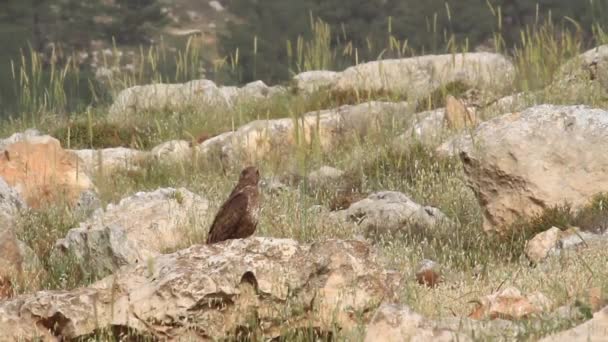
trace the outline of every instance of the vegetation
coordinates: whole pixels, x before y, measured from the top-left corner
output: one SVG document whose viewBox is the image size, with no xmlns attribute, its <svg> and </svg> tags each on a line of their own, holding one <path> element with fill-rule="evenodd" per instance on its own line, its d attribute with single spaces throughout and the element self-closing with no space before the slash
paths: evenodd
<svg viewBox="0 0 608 342">
<path fill-rule="evenodd" d="M 522 40 L 522 31 L 538 29 L 539 24 L 551 20 L 562 30 L 567 30 L 578 35 L 584 45 L 588 44 L 593 33 L 593 24 L 605 21 L 608 11 L 608 3 L 600 1 L 581 1 L 553 0 L 538 2 L 522 0 L 462 0 L 454 1 L 434 0 L 422 2 L 414 0 L 359 0 L 346 3 L 338 0 L 272 0 L 264 1 L 230 0 L 229 6 L 241 20 L 232 23 L 220 41 L 223 54 L 234 55 L 238 47 L 239 65 L 239 75 L 245 81 L 257 79 L 273 82 L 290 78 L 290 72 L 300 71 L 301 65 L 293 62 L 302 56 L 301 43 L 292 44 L 288 43 L 311 39 L 309 27 L 318 29 L 314 20 L 307 20 L 301 13 L 310 13 L 311 17 L 322 19 L 327 25 L 324 43 L 332 49 L 335 59 L 325 62 L 324 69 L 342 69 L 345 65 L 384 58 L 475 49 L 509 49 L 515 45 L 525 46 L 526 42 Z M 283 48 L 286 41 L 289 49 Z"/>
<path fill-rule="evenodd" d="M 590 287 L 608 288 L 608 273 L 604 270 L 608 251 L 598 247 L 575 257 L 550 260 L 542 271 L 519 261 L 530 232 L 538 232 L 556 225 L 561 228 L 607 229 L 606 195 L 598 196 L 589 206 L 574 212 L 567 204 L 552 209 L 530 222 L 520 223 L 526 230 L 514 230 L 512 236 L 500 238 L 481 233 L 481 209 L 465 182 L 459 159 L 440 159 L 433 149 L 419 145 L 395 148 L 393 138 L 409 127 L 398 122 L 363 141 L 351 138 L 330 154 L 305 144 L 294 149 L 288 160 L 268 160 L 261 166 L 263 175 L 295 174 L 300 177 L 322 165 L 331 165 L 347 171 L 347 191 L 330 187 L 311 189 L 303 182 L 293 182 L 291 190 L 266 197 L 258 235 L 291 238 L 304 242 L 335 238 L 352 238 L 352 230 L 328 223 L 309 209 L 316 204 L 339 210 L 372 191 L 399 190 L 411 195 L 416 202 L 441 208 L 456 224 L 453 228 L 381 239 L 376 246 L 386 267 L 397 269 L 404 274 L 400 298 L 417 311 L 431 318 L 466 316 L 471 310 L 470 302 L 503 286 L 515 286 L 525 291 L 541 291 L 561 306 L 582 300 Z M 517 78 L 511 92 L 528 91 L 537 96 L 528 103 L 588 104 L 608 109 L 606 100 L 596 93 L 566 94 L 548 88 L 560 66 L 589 46 L 608 42 L 604 27 L 596 16 L 603 12 L 581 9 L 584 2 L 560 1 L 543 2 L 554 12 L 529 16 L 537 10 L 526 1 L 487 2 L 485 15 L 472 11 L 474 1 L 430 2 L 353 1 L 353 8 L 334 1 L 243 1 L 233 0 L 229 6 L 242 10 L 245 24 L 231 26 L 229 35 L 221 42 L 227 57 L 216 64 L 213 75 L 217 80 L 232 77 L 243 81 L 260 78 L 272 81 L 286 80 L 291 73 L 321 68 L 339 68 L 379 57 L 408 56 L 425 52 L 462 52 L 492 37 L 492 48 L 510 55 L 517 68 Z M 176 54 L 167 54 L 166 46 L 160 45 L 141 50 L 134 71 L 117 74 L 104 83 L 91 80 L 71 59 L 51 58 L 47 63 L 34 48 L 13 62 L 10 73 L 13 89 L 0 93 L 4 99 L 14 94 L 18 102 L 0 128 L 3 136 L 34 126 L 59 138 L 63 145 L 73 148 L 130 147 L 147 149 L 170 139 L 196 140 L 198 136 L 219 134 L 256 119 L 287 117 L 295 119 L 310 111 L 371 100 L 404 100 L 400 94 L 337 94 L 322 90 L 308 98 L 292 92 L 267 102 L 242 103 L 234 108 L 192 108 L 177 112 L 143 112 L 124 122 L 111 122 L 105 117 L 111 97 L 129 85 L 163 81 L 183 81 L 199 77 L 200 48 L 190 44 Z M 185 187 L 208 198 L 213 205 L 219 205 L 232 186 L 239 170 L 225 167 L 219 158 L 193 159 L 184 164 L 168 165 L 148 161 L 135 170 L 118 171 L 111 176 L 99 174 L 94 179 L 104 204 L 113 203 L 133 193 L 163 187 Z M 90 283 L 99 277 L 75 266 L 68 258 L 59 261 L 51 256 L 52 243 L 80 221 L 69 207 L 60 206 L 25 212 L 19 221 L 18 237 L 30 246 L 47 271 L 20 289 L 21 293 L 42 289 L 68 289 Z M 524 321 L 512 339 L 532 340 L 580 322 L 552 317 L 534 317 Z M 411 276 L 417 262 L 425 258 L 436 260 L 446 268 L 446 282 L 433 290 L 419 286 Z M 418 104 L 418 110 L 441 107 L 446 95 L 462 95 L 467 89 L 456 83 L 443 87 Z M 203 234 L 186 234 L 184 245 L 204 242 Z M 90 96 L 85 104 L 73 102 L 83 85 Z M 312 340 L 313 331 L 294 332 L 303 341 Z M 279 26 L 265 27 L 272 13 L 285 13 L 271 18 Z M 111 68 L 121 62 L 109 59 L 105 63 Z M 200 232 L 201 227 L 187 226 L 191 232 Z M 475 21 L 482 29 L 465 26 Z M 312 28 L 307 34 L 300 35 L 304 27 Z M 482 117 L 496 115 L 482 110 Z M 423 35 L 417 29 L 427 29 Z M 592 6 L 605 4 L 595 1 Z"/>
</svg>

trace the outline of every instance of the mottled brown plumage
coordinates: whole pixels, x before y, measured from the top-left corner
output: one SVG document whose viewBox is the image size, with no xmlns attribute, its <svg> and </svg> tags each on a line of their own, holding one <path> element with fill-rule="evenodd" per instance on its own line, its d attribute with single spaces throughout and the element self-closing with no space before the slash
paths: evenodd
<svg viewBox="0 0 608 342">
<path fill-rule="evenodd" d="M 220 208 L 211 226 L 206 243 L 210 244 L 226 240 L 244 238 L 251 236 L 255 231 L 258 222 L 260 207 L 260 198 L 258 186 L 259 178 L 259 170 L 255 167 L 251 166 L 246 168 L 242 171 L 238 182 L 232 191 L 228 198 Z"/>
</svg>

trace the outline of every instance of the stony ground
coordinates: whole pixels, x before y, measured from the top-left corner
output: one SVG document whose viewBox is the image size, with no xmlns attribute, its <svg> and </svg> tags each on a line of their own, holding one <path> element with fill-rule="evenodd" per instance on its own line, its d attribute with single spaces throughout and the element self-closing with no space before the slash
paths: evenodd
<svg viewBox="0 0 608 342">
<path fill-rule="evenodd" d="M 0 231 L 0 261 L 7 265 L 0 277 L 0 327 L 10 338 L 68 338 L 119 339 L 125 335 L 153 340 L 167 338 L 211 340 L 228 336 L 246 339 L 403 341 L 420 340 L 598 340 L 605 336 L 608 275 L 605 269 L 608 220 L 605 148 L 607 144 L 604 77 L 608 74 L 608 48 L 601 46 L 564 65 L 549 84 L 535 92 L 513 93 L 517 68 L 504 56 L 483 53 L 425 57 L 367 64 L 338 73 L 319 71 L 296 76 L 290 89 L 255 83 L 240 88 L 222 87 L 202 80 L 180 85 L 152 85 L 124 90 L 109 110 L 104 125 L 157 127 L 148 133 L 135 130 L 132 147 L 80 149 L 83 140 L 73 140 L 79 130 L 25 131 L 2 141 L 0 203 L 4 229 Z M 263 209 L 256 237 L 209 246 L 201 245 L 216 211 L 233 186 L 242 167 L 257 164 L 262 174 Z M 88 122 L 86 138 L 92 143 L 98 123 Z M 570 335 L 552 336 L 588 321 Z"/>
</svg>

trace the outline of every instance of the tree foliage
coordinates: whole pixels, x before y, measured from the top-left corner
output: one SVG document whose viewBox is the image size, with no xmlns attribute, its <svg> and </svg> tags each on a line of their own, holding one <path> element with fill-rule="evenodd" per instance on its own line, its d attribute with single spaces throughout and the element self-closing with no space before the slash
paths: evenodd
<svg viewBox="0 0 608 342">
<path fill-rule="evenodd" d="M 287 41 L 295 42 L 299 36 L 310 39 L 311 31 L 311 17 L 317 17 L 328 23 L 332 30 L 332 45 L 338 52 L 356 48 L 357 61 L 373 60 L 379 57 L 392 57 L 385 49 L 392 38 L 405 44 L 410 53 L 435 53 L 446 52 L 446 48 L 473 49 L 481 44 L 487 44 L 498 33 L 508 47 L 519 42 L 522 30 L 550 19 L 574 30 L 582 29 L 584 34 L 588 34 L 593 23 L 608 19 L 608 1 L 588 0 L 582 1 L 560 0 L 450 0 L 350 0 L 228 0 L 228 8 L 239 18 L 229 24 L 227 33 L 220 38 L 220 50 L 227 55 L 235 55 L 238 47 L 240 80 L 249 81 L 258 78 L 271 82 L 287 79 L 294 69 L 287 51 Z M 257 50 L 253 49 L 255 39 Z"/>
<path fill-rule="evenodd" d="M 162 10 L 160 0 L 89 0 L 85 1 L 77 0 L 6 0 L 0 7 L 0 19 L 4 25 L 0 26 L 0 30 L 19 30 L 26 33 L 29 37 L 28 41 L 35 49 L 40 50 L 46 43 L 53 42 L 76 48 L 87 46 L 92 39 L 99 39 L 110 40 L 114 38 L 120 42 L 138 43 L 146 41 L 149 33 L 163 25 L 166 21 L 166 17 Z"/>
</svg>

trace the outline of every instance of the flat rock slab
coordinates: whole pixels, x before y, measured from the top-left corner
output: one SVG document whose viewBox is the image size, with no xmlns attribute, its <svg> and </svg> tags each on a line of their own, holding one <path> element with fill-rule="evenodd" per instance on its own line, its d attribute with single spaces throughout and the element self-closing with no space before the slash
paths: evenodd
<svg viewBox="0 0 608 342">
<path fill-rule="evenodd" d="M 397 286 L 399 275 L 382 269 L 368 244 L 362 242 L 333 240 L 305 246 L 289 239 L 250 238 L 209 245 L 199 245 L 171 254 L 159 256 L 145 264 L 126 266 L 114 274 L 90 286 L 70 291 L 44 291 L 0 303 L 0 340 L 32 339 L 36 336 L 44 336 L 43 340 L 68 339 L 91 336 L 97 329 L 113 327 L 114 331 L 130 328 L 135 336 L 174 340 L 178 339 L 215 340 L 238 332 L 255 333 L 268 338 L 280 336 L 289 330 L 304 327 L 330 331 L 336 326 L 346 331 L 368 323 L 374 311 L 383 300 L 394 300 L 393 285 Z"/>
</svg>

